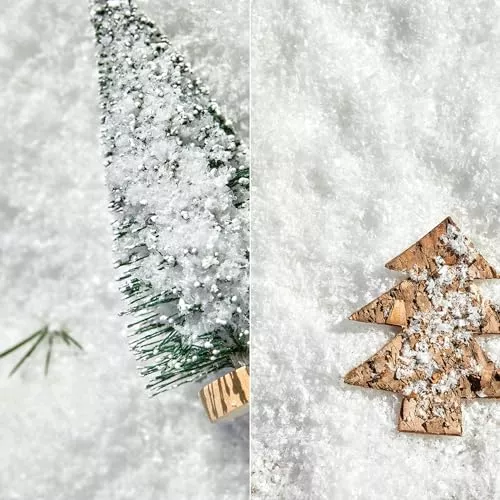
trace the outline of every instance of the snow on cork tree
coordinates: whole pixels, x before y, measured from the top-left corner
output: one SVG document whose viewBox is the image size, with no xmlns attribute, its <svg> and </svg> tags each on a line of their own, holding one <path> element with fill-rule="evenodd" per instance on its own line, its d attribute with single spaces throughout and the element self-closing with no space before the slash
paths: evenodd
<svg viewBox="0 0 500 500">
<path fill-rule="evenodd" d="M 389 269 L 408 273 L 409 277 L 383 295 L 353 314 L 350 318 L 357 321 L 379 323 L 401 327 L 401 332 L 377 353 L 345 376 L 345 381 L 350 384 L 400 393 L 403 397 L 399 420 L 399 431 L 435 434 L 462 435 L 461 399 L 488 398 L 500 398 L 500 369 L 490 360 L 476 340 L 476 335 L 500 333 L 500 310 L 481 296 L 473 280 L 499 278 L 497 273 L 476 250 L 451 219 L 447 218 L 419 241 L 386 265 Z"/>
<path fill-rule="evenodd" d="M 199 380 L 224 368 L 233 368 L 232 372 L 204 388 L 200 394 L 211 419 L 216 420 L 247 406 L 249 347 L 248 313 L 249 173 L 246 148 L 199 80 L 193 76 L 189 65 L 154 24 L 129 0 L 92 0 L 91 19 L 95 29 L 102 115 L 101 132 L 107 182 L 111 195 L 111 207 L 116 217 L 115 224 L 117 264 L 122 270 L 122 290 L 130 304 L 128 311 L 132 316 L 131 347 L 140 363 L 142 374 L 150 378 L 147 387 L 154 395 L 183 383 Z"/>
</svg>

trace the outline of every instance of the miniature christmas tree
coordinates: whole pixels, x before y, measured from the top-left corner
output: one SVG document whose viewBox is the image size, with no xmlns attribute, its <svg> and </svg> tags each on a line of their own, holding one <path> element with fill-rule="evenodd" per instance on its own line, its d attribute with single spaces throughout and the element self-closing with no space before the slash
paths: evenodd
<svg viewBox="0 0 500 500">
<path fill-rule="evenodd" d="M 497 273 L 476 250 L 451 219 L 447 218 L 419 241 L 386 265 L 390 269 L 408 273 L 410 277 L 352 315 L 352 320 L 400 326 L 403 330 L 376 354 L 346 375 L 345 381 L 350 384 L 396 392 L 403 395 L 399 424 L 400 431 L 436 434 L 462 435 L 461 411 L 461 399 L 500 397 L 500 371 L 488 357 L 476 340 L 475 335 L 500 333 L 500 311 L 481 296 L 473 280 L 499 278 Z"/>
<path fill-rule="evenodd" d="M 222 116 L 216 103 L 209 98 L 207 89 L 192 75 L 189 65 L 153 23 L 140 13 L 131 0 L 93 0 L 92 19 L 96 35 L 102 115 L 102 135 L 107 181 L 111 194 L 111 206 L 116 216 L 115 222 L 117 265 L 124 269 L 122 290 L 130 302 L 129 312 L 134 316 L 131 346 L 142 366 L 142 373 L 151 378 L 148 387 L 154 395 L 182 383 L 197 380 L 225 367 L 241 367 L 248 364 L 248 256 L 249 224 L 248 220 L 249 178 L 246 148 L 237 136 L 231 123 Z"/>
</svg>

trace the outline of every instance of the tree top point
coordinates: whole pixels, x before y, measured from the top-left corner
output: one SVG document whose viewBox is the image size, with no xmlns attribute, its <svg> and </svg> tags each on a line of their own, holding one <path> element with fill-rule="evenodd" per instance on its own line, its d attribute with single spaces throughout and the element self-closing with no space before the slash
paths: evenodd
<svg viewBox="0 0 500 500">
<path fill-rule="evenodd" d="M 399 255 L 388 262 L 385 267 L 392 270 L 406 272 L 426 272 L 432 275 L 438 270 L 437 260 L 441 260 L 448 265 L 455 265 L 459 263 L 468 263 L 470 276 L 475 279 L 487 279 L 498 278 L 499 274 L 477 251 L 472 243 L 461 231 L 451 217 L 446 217 L 442 222 Z"/>
</svg>

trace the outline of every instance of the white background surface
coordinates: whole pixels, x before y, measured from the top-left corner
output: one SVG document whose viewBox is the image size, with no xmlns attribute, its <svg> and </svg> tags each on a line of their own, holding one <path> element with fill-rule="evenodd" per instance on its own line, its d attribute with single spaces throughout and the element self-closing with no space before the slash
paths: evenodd
<svg viewBox="0 0 500 500">
<path fill-rule="evenodd" d="M 2 319 L 1 351 L 48 322 L 65 324 L 85 348 L 85 354 L 71 354 L 58 345 L 47 380 L 43 376 L 43 355 L 29 362 L 20 374 L 8 379 L 7 374 L 16 359 L 0 361 L 0 499 L 5 500 L 245 499 L 248 495 L 248 417 L 227 425 L 210 425 L 196 396 L 200 386 L 187 386 L 149 400 L 126 342 L 126 318 L 117 317 L 123 306 L 113 270 L 111 221 L 98 146 L 97 78 L 94 61 L 93 37 L 86 0 L 22 0 L 0 4 L 0 256 L 0 315 Z M 244 134 L 248 134 L 248 2 L 151 0 L 140 4 L 188 58 Z"/>
<path fill-rule="evenodd" d="M 449 500 L 500 499 L 498 468 L 500 461 L 500 401 L 464 403 L 464 436 L 460 438 L 429 437 L 397 433 L 398 395 L 343 385 L 342 375 L 382 347 L 391 336 L 391 328 L 345 321 L 348 315 L 398 282 L 401 276 L 385 269 L 383 265 L 450 214 L 492 264 L 500 266 L 499 189 L 500 64 L 498 59 L 500 20 L 498 1 L 399 1 L 254 0 L 252 21 L 253 272 L 253 411 L 252 416 L 253 490 L 255 499 L 424 500 Z M 480 342 L 496 362 L 500 363 L 500 341 L 492 336 Z M 481 285 L 485 295 L 499 299 L 498 286 Z"/>
</svg>

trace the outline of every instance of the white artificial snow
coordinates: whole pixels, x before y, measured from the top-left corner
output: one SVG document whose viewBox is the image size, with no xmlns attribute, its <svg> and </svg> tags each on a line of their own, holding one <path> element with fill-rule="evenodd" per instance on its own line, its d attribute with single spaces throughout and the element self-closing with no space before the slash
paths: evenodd
<svg viewBox="0 0 500 500">
<path fill-rule="evenodd" d="M 46 323 L 65 325 L 86 350 L 82 353 L 70 351 L 59 345 L 55 348 L 48 378 L 44 378 L 42 352 L 14 377 L 6 377 L 16 358 L 0 360 L 1 413 L 0 500 L 221 500 L 246 500 L 248 496 L 248 418 L 217 426 L 210 424 L 198 399 L 199 384 L 184 386 L 153 399 L 148 397 L 127 345 L 126 318 L 118 317 L 124 306 L 113 269 L 111 218 L 98 137 L 99 123 L 98 92 L 94 40 L 87 3 L 67 0 L 22 0 L 1 3 L 0 60 L 1 155 L 0 224 L 0 310 L 2 318 L 1 351 Z M 193 64 L 195 71 L 209 84 L 216 99 L 235 117 L 235 127 L 246 135 L 248 116 L 248 26 L 246 1 L 205 0 L 181 1 L 150 0 L 141 4 Z"/>
<path fill-rule="evenodd" d="M 341 380 L 348 371 L 370 357 L 396 334 L 397 328 L 347 321 L 348 316 L 404 279 L 402 274 L 385 269 L 383 265 L 450 215 L 490 264 L 498 268 L 500 223 L 498 160 L 500 115 L 499 14 L 496 2 L 433 0 L 418 2 L 379 0 L 368 2 L 313 0 L 285 2 L 253 1 L 252 142 L 253 174 L 252 181 L 252 331 L 253 339 L 252 362 L 252 486 L 255 499 L 444 500 L 500 499 L 498 468 L 500 457 L 500 403 L 494 400 L 463 403 L 464 434 L 461 438 L 417 435 L 397 432 L 400 395 L 345 385 Z M 489 355 L 500 363 L 500 344 L 494 335 L 478 340 Z M 482 294 L 498 301 L 498 286 L 480 283 Z"/>
<path fill-rule="evenodd" d="M 463 233 L 462 233 L 454 226 L 450 224 L 447 228 L 447 233 L 441 237 L 441 240 L 457 255 L 464 258 L 465 262 L 472 262 L 475 258 L 477 256 L 477 252 L 470 241 L 466 237 Z"/>
</svg>

